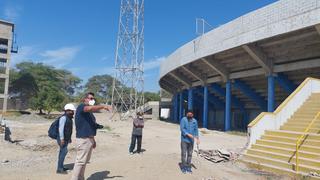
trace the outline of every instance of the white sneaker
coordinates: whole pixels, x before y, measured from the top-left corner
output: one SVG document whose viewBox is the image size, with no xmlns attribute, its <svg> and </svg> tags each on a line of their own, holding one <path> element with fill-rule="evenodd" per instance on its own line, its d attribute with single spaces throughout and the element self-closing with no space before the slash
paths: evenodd
<svg viewBox="0 0 320 180">
<path fill-rule="evenodd" d="M 133 155 L 133 152 L 130 152 L 130 155 Z"/>
</svg>

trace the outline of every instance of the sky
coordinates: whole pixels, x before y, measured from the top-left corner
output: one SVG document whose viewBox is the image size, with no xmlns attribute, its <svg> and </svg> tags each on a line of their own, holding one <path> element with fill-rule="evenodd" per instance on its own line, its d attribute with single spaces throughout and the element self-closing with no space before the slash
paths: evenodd
<svg viewBox="0 0 320 180">
<path fill-rule="evenodd" d="M 12 55 L 11 66 L 23 61 L 28 61 L 39 62 L 59 68 L 67 69 L 82 79 L 84 84 L 91 76 L 106 74 L 114 75 L 114 64 L 120 6 L 120 0 L 7 0 L 0 0 L 0 19 L 9 21 L 15 23 L 15 30 L 19 52 Z M 214 28 L 224 24 L 238 17 L 274 2 L 276 0 L 145 0 L 144 44 L 145 50 L 144 66 L 145 90 L 155 92 L 161 90 L 158 83 L 160 63 L 168 56 L 181 46 L 197 37 L 195 28 L 196 18 L 203 18 L 210 26 Z"/>
</svg>

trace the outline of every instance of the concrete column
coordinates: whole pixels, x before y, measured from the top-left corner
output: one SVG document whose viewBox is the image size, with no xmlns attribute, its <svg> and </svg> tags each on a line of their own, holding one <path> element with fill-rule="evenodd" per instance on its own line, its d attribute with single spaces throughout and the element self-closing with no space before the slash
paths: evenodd
<svg viewBox="0 0 320 180">
<path fill-rule="evenodd" d="M 274 77 L 273 75 L 269 75 L 268 78 L 268 112 L 272 112 L 274 111 L 275 97 L 275 92 Z"/>
<path fill-rule="evenodd" d="M 174 95 L 173 111 L 173 121 L 175 122 L 179 122 L 178 119 L 178 93 Z"/>
<path fill-rule="evenodd" d="M 193 89 L 191 88 L 189 89 L 188 90 L 188 110 L 193 110 Z"/>
<path fill-rule="evenodd" d="M 5 74 L 8 76 L 5 79 L 5 83 L 4 92 L 0 92 L 5 94 L 3 95 L 5 96 L 3 100 L 3 111 L 2 109 L 3 114 L 6 113 L 7 109 L 8 94 L 9 84 L 9 79 L 10 63 L 11 52 L 12 40 L 10 39 L 8 39 L 8 47 L 7 52 L 6 65 L 5 69 L 6 67 Z"/>
<path fill-rule="evenodd" d="M 229 131 L 231 127 L 231 82 L 229 79 L 226 83 L 226 91 L 225 102 L 226 100 L 225 107 L 225 131 Z"/>
<path fill-rule="evenodd" d="M 208 86 L 204 86 L 203 89 L 203 127 L 206 128 L 207 128 L 208 120 Z"/>
<path fill-rule="evenodd" d="M 183 100 L 184 100 L 183 96 L 183 92 L 182 90 L 179 94 L 179 117 L 178 121 L 179 123 L 182 118 L 183 116 Z"/>
</svg>

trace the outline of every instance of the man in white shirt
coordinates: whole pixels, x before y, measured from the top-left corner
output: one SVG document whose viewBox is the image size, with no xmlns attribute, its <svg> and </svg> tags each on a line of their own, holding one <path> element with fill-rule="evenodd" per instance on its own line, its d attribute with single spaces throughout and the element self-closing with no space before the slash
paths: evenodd
<svg viewBox="0 0 320 180">
<path fill-rule="evenodd" d="M 67 146 L 69 145 L 67 144 L 72 142 L 71 139 L 72 132 L 73 126 L 73 121 L 72 121 L 74 114 L 74 112 L 76 109 L 73 104 L 66 104 L 64 107 L 64 111 L 65 111 L 64 115 L 59 118 L 59 129 L 58 127 L 59 134 L 57 140 L 60 149 L 58 157 L 58 162 L 57 173 L 60 174 L 67 174 L 67 170 L 68 169 L 64 168 L 64 160 L 67 154 L 68 151 Z"/>
</svg>

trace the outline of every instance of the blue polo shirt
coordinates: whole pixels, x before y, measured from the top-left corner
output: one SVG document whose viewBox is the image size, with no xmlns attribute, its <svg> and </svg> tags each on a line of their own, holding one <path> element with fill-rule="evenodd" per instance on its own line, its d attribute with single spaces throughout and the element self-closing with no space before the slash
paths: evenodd
<svg viewBox="0 0 320 180">
<path fill-rule="evenodd" d="M 85 104 L 81 103 L 77 108 L 75 117 L 76 135 L 77 138 L 85 138 L 96 135 L 96 120 L 93 114 L 93 113 L 84 111 Z"/>
<path fill-rule="evenodd" d="M 186 135 L 189 134 L 190 134 L 194 136 L 194 137 L 198 137 L 198 125 L 197 120 L 193 118 L 190 120 L 187 119 L 187 117 L 183 117 L 180 122 L 181 137 L 181 141 L 183 141 L 189 143 L 193 143 L 193 139 L 190 138 Z"/>
</svg>

